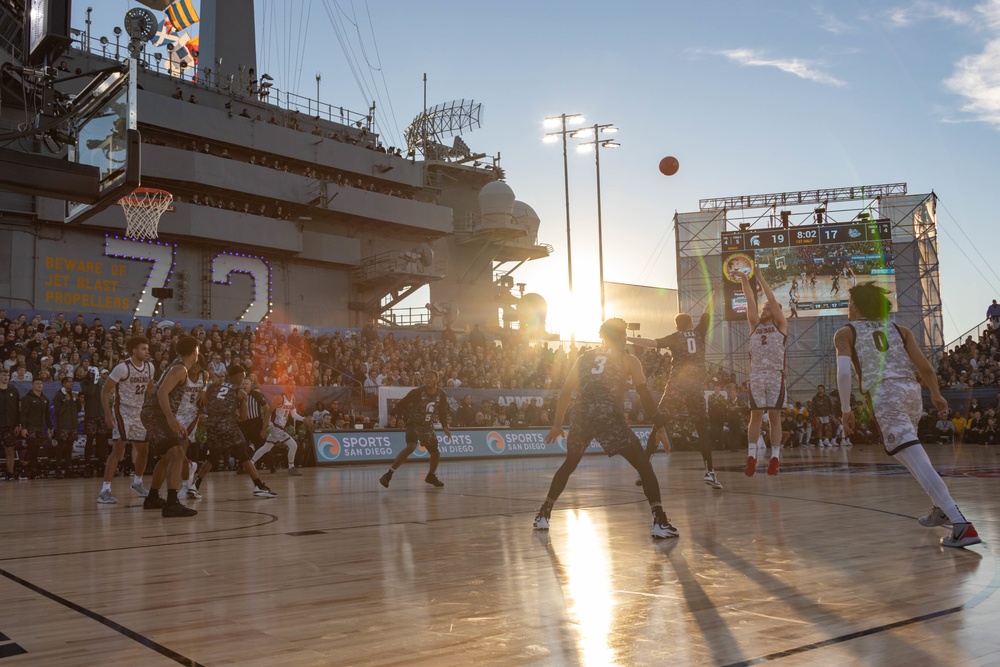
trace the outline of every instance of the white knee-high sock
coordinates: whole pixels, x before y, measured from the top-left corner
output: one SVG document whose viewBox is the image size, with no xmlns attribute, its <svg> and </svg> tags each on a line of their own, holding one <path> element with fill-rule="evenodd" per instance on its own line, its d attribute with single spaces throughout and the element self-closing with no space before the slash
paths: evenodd
<svg viewBox="0 0 1000 667">
<path fill-rule="evenodd" d="M 259 460 L 260 458 L 273 448 L 274 443 L 269 440 L 267 440 L 263 446 L 255 452 L 252 458 L 252 461 L 255 465 Z"/>
<path fill-rule="evenodd" d="M 914 445 L 899 452 L 894 457 L 904 465 L 930 497 L 936 506 L 940 508 L 953 523 L 966 523 L 967 520 L 957 507 L 945 483 L 931 463 L 925 451 L 921 445 Z"/>
<path fill-rule="evenodd" d="M 298 446 L 297 442 L 293 439 L 289 437 L 285 443 L 288 449 L 288 464 L 290 468 L 293 467 Z"/>
</svg>

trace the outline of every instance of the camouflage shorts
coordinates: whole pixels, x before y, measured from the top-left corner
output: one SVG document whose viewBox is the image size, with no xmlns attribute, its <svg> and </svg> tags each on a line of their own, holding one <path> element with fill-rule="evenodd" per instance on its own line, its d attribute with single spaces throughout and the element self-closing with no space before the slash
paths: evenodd
<svg viewBox="0 0 1000 667">
<path fill-rule="evenodd" d="M 567 439 L 567 451 L 578 453 L 586 449 L 595 439 L 609 457 L 620 453 L 631 445 L 640 445 L 638 438 L 626 422 L 621 410 L 607 404 L 582 404 L 575 405 L 571 415 L 571 426 Z"/>
</svg>

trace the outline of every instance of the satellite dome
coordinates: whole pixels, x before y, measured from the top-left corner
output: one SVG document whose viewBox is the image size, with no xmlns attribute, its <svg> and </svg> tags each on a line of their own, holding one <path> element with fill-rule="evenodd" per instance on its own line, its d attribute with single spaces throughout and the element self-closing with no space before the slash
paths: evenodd
<svg viewBox="0 0 1000 667">
<path fill-rule="evenodd" d="M 490 227 L 504 227 L 510 225 L 513 208 L 515 201 L 515 196 L 512 190 L 507 184 L 500 181 L 492 181 L 482 188 L 478 196 L 479 204 L 484 225 Z"/>
<path fill-rule="evenodd" d="M 527 204 L 521 201 L 515 201 L 513 207 L 512 213 L 515 224 L 523 227 L 527 230 L 529 235 L 533 235 L 537 233 L 540 223 L 540 219 L 534 210 Z"/>
</svg>

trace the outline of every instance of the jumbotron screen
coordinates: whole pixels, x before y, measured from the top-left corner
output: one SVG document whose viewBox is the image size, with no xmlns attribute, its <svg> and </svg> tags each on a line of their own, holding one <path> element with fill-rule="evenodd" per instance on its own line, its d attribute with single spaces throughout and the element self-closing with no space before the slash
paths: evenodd
<svg viewBox="0 0 1000 667">
<path fill-rule="evenodd" d="M 893 312 L 897 309 L 893 254 L 890 221 L 880 220 L 865 223 L 831 224 L 726 232 L 722 234 L 722 258 L 725 281 L 726 320 L 745 319 L 746 301 L 738 274 L 751 272 L 751 285 L 758 290 L 756 276 L 760 271 L 769 283 L 786 316 L 794 309 L 800 318 L 848 314 L 848 290 L 855 284 L 873 282 L 888 289 Z"/>
</svg>

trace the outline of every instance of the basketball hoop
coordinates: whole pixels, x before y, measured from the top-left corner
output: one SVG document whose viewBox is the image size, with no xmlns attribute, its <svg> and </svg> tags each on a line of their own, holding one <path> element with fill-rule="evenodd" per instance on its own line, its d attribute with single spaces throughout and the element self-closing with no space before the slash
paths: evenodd
<svg viewBox="0 0 1000 667">
<path fill-rule="evenodd" d="M 173 197 L 171 193 L 160 189 L 140 187 L 130 194 L 123 197 L 118 202 L 123 208 L 127 221 L 126 236 L 132 238 L 143 240 L 156 239 L 157 235 L 158 223 L 162 214 L 171 204 Z"/>
</svg>

